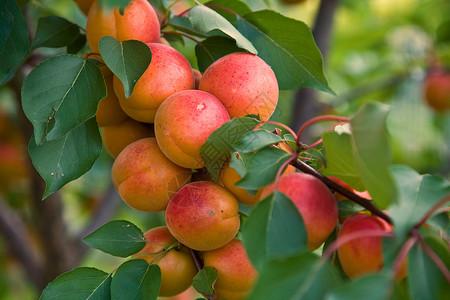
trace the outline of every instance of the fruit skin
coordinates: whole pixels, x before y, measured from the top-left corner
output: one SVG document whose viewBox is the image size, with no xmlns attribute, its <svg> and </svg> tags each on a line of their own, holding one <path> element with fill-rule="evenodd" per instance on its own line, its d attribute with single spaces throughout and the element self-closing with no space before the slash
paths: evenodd
<svg viewBox="0 0 450 300">
<path fill-rule="evenodd" d="M 114 91 L 113 86 L 113 74 L 107 66 L 103 65 L 100 69 L 104 77 L 105 82 L 107 90 L 107 96 L 99 102 L 98 107 L 96 114 L 96 119 L 99 126 L 100 127 L 108 126 L 112 125 L 117 124 L 128 118 L 127 114 L 124 112 L 120 106 L 119 101 Z"/>
<path fill-rule="evenodd" d="M 170 231 L 175 238 L 185 245 L 193 249 L 201 251 L 206 251 L 216 249 L 222 247 L 233 239 L 237 233 L 240 225 L 239 213 L 238 212 L 239 208 L 237 200 L 229 191 L 215 183 L 206 181 L 196 181 L 188 184 L 181 188 L 170 200 L 165 213 L 165 220 Z"/>
<path fill-rule="evenodd" d="M 176 93 L 170 96 L 162 103 L 157 112 L 155 118 L 155 133 L 158 144 L 166 156 L 175 163 L 183 167 L 196 169 L 206 166 L 200 153 L 200 148 L 206 141 L 211 133 L 225 123 L 230 120 L 228 113 L 219 100 L 211 94 L 202 91 L 194 90 L 187 90 Z"/>
<path fill-rule="evenodd" d="M 274 73 L 269 65 L 263 60 L 255 55 L 247 53 L 238 52 L 229 54 L 217 60 L 206 69 L 200 81 L 199 89 L 210 93 L 217 97 L 223 104 L 229 112 L 231 118 L 241 117 L 250 114 L 259 114 L 263 121 L 268 120 L 275 110 L 278 101 L 279 91 L 277 80 Z"/>
<path fill-rule="evenodd" d="M 156 112 L 161 103 L 168 97 L 177 92 L 194 88 L 194 77 L 191 66 L 188 61 L 182 54 L 172 47 L 159 43 L 147 43 L 152 52 L 152 59 L 150 65 L 136 84 L 132 94 L 129 98 L 126 98 L 123 85 L 119 78 L 114 75 L 114 90 L 118 97 L 121 107 L 129 116 L 138 121 L 142 122 L 153 123 Z"/>
<path fill-rule="evenodd" d="M 118 8 L 111 10 L 102 9 L 99 5 L 98 0 L 92 3 L 87 16 L 86 33 L 87 42 L 93 52 L 99 53 L 99 49 L 98 44 L 101 38 L 105 36 L 111 36 L 120 41 L 131 40 L 138 40 L 145 43 L 158 42 L 160 35 L 160 25 L 155 11 L 148 1 L 144 0 L 132 0 L 125 9 L 123 15 L 121 15 Z"/>
<path fill-rule="evenodd" d="M 102 128 L 102 139 L 104 146 L 110 155 L 115 159 L 123 149 L 130 144 L 135 141 L 148 137 L 155 137 L 153 126 L 149 124 L 144 124 L 136 121 L 130 118 L 127 118 L 121 122 L 117 124 L 106 126 Z"/>
<path fill-rule="evenodd" d="M 425 79 L 423 89 L 425 99 L 429 106 L 438 112 L 443 113 L 450 109 L 450 72 L 445 72 L 444 70 L 436 69 L 432 69 L 429 73 Z"/>
<path fill-rule="evenodd" d="M 123 200 L 131 207 L 138 210 L 152 212 L 161 211 L 165 209 L 169 200 L 174 193 L 186 183 L 190 181 L 191 175 L 190 170 L 179 167 L 166 158 L 157 145 L 155 138 L 144 138 L 130 144 L 120 153 L 114 162 L 111 173 L 113 184 Z"/>
<path fill-rule="evenodd" d="M 168 251 L 162 258 L 158 259 L 158 254 L 136 257 L 139 258 L 144 259 L 149 263 L 155 263 L 160 267 L 161 273 L 161 286 L 159 296 L 167 297 L 176 295 L 188 289 L 191 285 L 193 278 L 197 272 L 195 265 L 189 252 L 189 249 L 182 245 L 179 246 Z M 140 255 L 148 253 L 156 253 L 176 243 L 177 241 L 170 233 L 166 226 L 162 226 L 160 227 L 152 228 L 144 234 L 145 238 L 148 242 L 142 250 L 135 255 Z"/>
<path fill-rule="evenodd" d="M 294 173 L 292 174 L 286 174 L 281 176 L 278 182 L 278 190 L 291 199 L 299 211 L 303 219 L 307 233 L 308 243 L 308 248 L 311 250 L 317 249 L 328 237 L 334 229 L 338 221 L 338 210 L 336 201 L 333 195 L 325 184 L 315 177 L 311 175 L 303 173 Z M 262 200 L 274 191 L 274 183 L 264 189 L 261 195 Z"/>
<path fill-rule="evenodd" d="M 258 274 L 248 258 L 243 244 L 239 239 L 234 239 L 224 246 L 218 249 L 202 253 L 205 268 L 206 266 L 214 267 L 218 273 L 218 277 L 214 285 L 218 300 L 223 299 L 232 300 L 245 299 L 248 295 L 257 279 Z"/>
<path fill-rule="evenodd" d="M 338 256 L 345 274 L 351 278 L 354 278 L 369 273 L 375 272 L 382 268 L 383 264 L 382 245 L 382 236 L 372 236 L 370 237 L 363 237 L 354 239 L 344 244 L 338 248 Z M 349 217 L 343 224 L 338 235 L 338 240 L 348 235 L 361 231 L 380 230 L 388 232 L 393 230 L 392 229 L 389 224 L 380 218 L 364 214 L 356 214 Z"/>
</svg>

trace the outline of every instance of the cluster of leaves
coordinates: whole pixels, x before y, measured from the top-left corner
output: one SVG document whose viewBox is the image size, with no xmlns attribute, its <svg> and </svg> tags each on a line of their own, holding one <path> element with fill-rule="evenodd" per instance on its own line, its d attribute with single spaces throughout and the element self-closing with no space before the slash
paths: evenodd
<svg viewBox="0 0 450 300">
<path fill-rule="evenodd" d="M 439 176 L 421 175 L 406 166 L 391 166 L 391 151 L 385 125 L 389 106 L 372 103 L 363 108 L 350 119 L 351 131 L 332 131 L 324 133 L 322 148 L 308 153 L 318 162 L 314 165 L 323 175 L 341 178 L 358 190 L 368 190 L 376 206 L 388 210 L 395 227 L 395 237 L 385 240 L 385 267 L 380 273 L 366 276 L 351 282 L 346 280 L 335 263 L 328 256 L 306 251 L 306 232 L 300 215 L 286 196 L 277 192 L 254 208 L 242 208 L 241 212 L 247 216 L 241 229 L 242 237 L 250 259 L 261 275 L 249 299 L 347 299 L 360 297 L 402 299 L 443 299 L 448 285 L 443 267 L 450 267 L 449 247 L 440 239 L 440 234 L 449 237 L 449 222 L 447 213 L 437 213 L 439 208 L 448 202 L 449 182 Z M 39 20 L 35 38 L 30 43 L 26 23 L 15 1 L 5 0 L 0 5 L 2 9 L 0 39 L 0 83 L 7 83 L 30 54 L 39 47 L 67 47 L 67 53 L 47 59 L 34 69 L 25 80 L 22 90 L 22 104 L 25 114 L 34 125 L 34 135 L 30 140 L 29 151 L 34 165 L 47 184 L 44 198 L 88 171 L 99 156 L 102 145 L 95 114 L 98 103 L 106 94 L 105 84 L 97 62 L 86 56 L 75 55 L 85 45 L 85 38 L 78 26 L 60 17 L 50 16 Z M 302 22 L 287 18 L 271 10 L 252 12 L 243 1 L 217 0 L 193 7 L 187 15 L 171 16 L 160 0 L 156 5 L 168 16 L 162 32 L 166 37 L 187 36 L 198 41 L 195 51 L 200 71 L 204 71 L 212 62 L 231 52 L 244 51 L 257 54 L 273 68 L 281 89 L 297 89 L 309 87 L 332 93 L 323 72 L 321 55 L 314 42 L 310 29 Z M 279 168 L 291 158 L 291 154 L 271 146 L 284 140 L 292 141 L 292 136 L 281 136 L 264 130 L 252 130 L 260 123 L 256 118 L 246 117 L 232 120 L 213 133 L 201 150 L 209 171 L 215 179 L 223 163 L 231 156 L 231 165 L 243 179 L 237 184 L 251 193 L 274 180 Z M 42 300 L 69 293 L 75 298 L 136 298 L 156 299 L 160 284 L 160 272 L 157 266 L 138 259 L 131 259 L 109 274 L 93 268 L 78 268 L 62 275 L 47 287 L 42 296 Z M 137 41 L 120 42 L 110 37 L 100 40 L 100 53 L 106 64 L 124 85 L 126 94 L 131 95 L 135 84 L 151 61 L 151 52 L 145 44 Z M 126 221 L 110 222 L 85 239 L 87 244 L 112 255 L 128 257 L 138 252 L 145 244 L 142 233 L 137 227 Z M 408 279 L 401 283 L 395 283 L 392 267 L 399 253 L 408 250 Z M 200 273 L 196 280 L 201 291 L 212 289 L 214 281 L 208 270 Z M 345 202 L 340 208 L 340 212 L 362 210 Z M 335 235 L 326 244 L 325 251 L 333 244 Z M 438 261 L 430 253 L 437 254 Z"/>
</svg>

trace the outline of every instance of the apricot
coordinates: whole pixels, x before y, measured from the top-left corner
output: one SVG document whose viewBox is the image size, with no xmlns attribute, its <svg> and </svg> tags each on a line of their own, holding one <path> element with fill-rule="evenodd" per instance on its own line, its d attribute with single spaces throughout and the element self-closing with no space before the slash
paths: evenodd
<svg viewBox="0 0 450 300">
<path fill-rule="evenodd" d="M 102 128 L 102 139 L 104 146 L 110 155 L 115 159 L 123 149 L 130 144 L 135 141 L 148 137 L 155 137 L 153 126 L 149 124 L 144 124 L 136 121 L 130 118 L 127 118 L 121 122 L 117 124 L 106 126 Z"/>
<path fill-rule="evenodd" d="M 142 122 L 153 123 L 156 112 L 161 103 L 169 96 L 180 91 L 194 88 L 194 77 L 191 66 L 188 61 L 182 54 L 172 47 L 159 43 L 147 43 L 152 52 L 152 59 L 150 64 L 145 72 L 137 82 L 131 96 L 126 98 L 123 85 L 118 77 L 114 76 L 114 89 L 119 99 L 120 104 L 122 108 L 128 115 L 134 119 Z"/>
<path fill-rule="evenodd" d="M 114 91 L 113 86 L 113 74 L 107 66 L 105 65 L 100 68 L 104 78 L 107 90 L 107 96 L 99 102 L 98 107 L 96 114 L 96 119 L 99 126 L 100 127 L 108 126 L 112 125 L 117 124 L 124 120 L 129 116 L 125 113 L 120 106 L 119 101 Z"/>
<path fill-rule="evenodd" d="M 433 69 L 429 73 L 425 79 L 423 89 L 424 93 L 424 97 L 428 105 L 436 111 L 442 113 L 448 111 L 450 108 L 450 73 L 440 69 Z"/>
<path fill-rule="evenodd" d="M 166 297 L 177 295 L 188 289 L 191 285 L 193 278 L 197 272 L 196 268 L 188 248 L 180 244 L 177 246 L 167 251 L 162 252 L 178 242 L 170 233 L 166 226 L 162 226 L 151 229 L 144 234 L 147 243 L 143 249 L 138 253 L 136 254 L 136 258 L 144 259 L 150 264 L 155 264 L 159 266 L 161 271 L 161 284 L 159 296 Z M 148 253 L 149 255 L 141 256 Z"/>
<path fill-rule="evenodd" d="M 368 236 L 356 238 L 340 246 L 337 251 L 340 262 L 345 274 L 351 278 L 355 278 L 369 273 L 378 272 L 383 266 L 382 236 Z M 385 221 L 378 217 L 365 214 L 355 214 L 346 219 L 342 225 L 338 235 L 338 241 L 349 235 L 364 231 L 383 231 L 388 232 L 392 231 L 392 227 Z M 406 276 L 406 259 L 402 264 L 399 272 L 396 276 L 397 280 L 400 280 Z"/>
<path fill-rule="evenodd" d="M 160 35 L 160 25 L 155 11 L 147 0 L 132 0 L 124 10 L 124 14 L 121 15 L 119 9 L 107 10 L 101 7 L 97 0 L 92 3 L 87 16 L 86 33 L 87 41 L 93 52 L 99 53 L 99 48 L 98 44 L 101 38 L 105 36 L 111 36 L 120 41 L 131 40 L 138 40 L 145 43 L 158 42 Z"/>
<path fill-rule="evenodd" d="M 111 173 L 113 184 L 123 200 L 131 207 L 138 210 L 152 212 L 161 211 L 165 209 L 170 198 L 180 188 L 190 180 L 191 176 L 190 170 L 180 167 L 168 160 L 160 150 L 156 142 L 156 139 L 151 137 L 138 140 L 127 146 L 117 157 L 113 164 Z"/>
<path fill-rule="evenodd" d="M 317 249 L 325 241 L 335 228 L 338 221 L 338 209 L 336 201 L 333 195 L 325 184 L 315 177 L 311 175 L 303 173 L 286 174 L 281 176 L 278 182 L 278 190 L 290 198 L 297 208 L 303 219 L 307 234 L 308 248 L 311 250 Z M 274 183 L 264 189 L 261 195 L 262 200 L 274 191 Z"/>
<path fill-rule="evenodd" d="M 203 252 L 202 255 L 205 267 L 214 267 L 219 274 L 214 286 L 218 300 L 222 299 L 233 300 L 245 299 L 248 295 L 257 279 L 258 274 L 248 258 L 246 251 L 242 242 L 238 239 L 234 239 L 223 247 L 211 251 Z"/>
<path fill-rule="evenodd" d="M 240 225 L 239 208 L 237 200 L 229 191 L 215 183 L 206 181 L 196 181 L 188 184 L 181 188 L 170 200 L 165 213 L 165 219 L 169 230 L 175 238 L 185 245 L 193 249 L 201 251 L 206 251 L 216 249 L 222 247 L 233 239 L 237 233 Z"/>
<path fill-rule="evenodd" d="M 211 133 L 230 119 L 227 111 L 219 100 L 211 94 L 202 91 L 194 90 L 187 90 L 176 93 L 170 96 L 162 103 L 157 112 L 155 118 L 155 133 L 158 144 L 166 156 L 175 163 L 183 167 L 196 169 L 204 167 L 205 164 L 200 153 L 200 148 L 206 141 Z"/>
<path fill-rule="evenodd" d="M 202 76 L 201 72 L 195 69 L 191 70 L 193 71 L 195 83 L 194 85 L 194 89 L 199 89 L 200 79 L 201 81 Z"/>
<path fill-rule="evenodd" d="M 223 104 L 229 112 L 231 118 L 241 117 L 250 114 L 258 114 L 263 121 L 268 120 L 275 110 L 278 101 L 279 91 L 277 80 L 274 73 L 269 65 L 263 60 L 257 56 L 249 53 L 243 53 L 239 52 L 227 55 L 217 60 L 206 69 L 200 81 L 199 89 L 210 93 L 217 97 Z"/>
</svg>

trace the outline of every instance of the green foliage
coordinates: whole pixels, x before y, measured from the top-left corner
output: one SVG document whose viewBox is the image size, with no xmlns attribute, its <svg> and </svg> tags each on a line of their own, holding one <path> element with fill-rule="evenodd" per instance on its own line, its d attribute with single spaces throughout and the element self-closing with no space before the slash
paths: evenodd
<svg viewBox="0 0 450 300">
<path fill-rule="evenodd" d="M 43 198 L 57 191 L 67 183 L 78 178 L 89 170 L 100 155 L 102 147 L 102 142 L 95 117 L 79 125 L 62 137 L 52 140 L 44 140 L 43 144 L 37 145 L 34 138 L 31 138 L 29 145 L 29 153 L 35 168 L 46 183 L 46 187 Z"/>
<path fill-rule="evenodd" d="M 267 147 L 260 150 L 253 155 L 252 156 L 249 162 L 245 176 L 234 185 L 249 190 L 256 190 L 271 183 L 275 180 L 278 170 L 286 161 L 290 159 L 291 154 L 278 148 Z"/>
<path fill-rule="evenodd" d="M 197 58 L 199 70 L 203 73 L 213 62 L 222 57 L 228 54 L 235 52 L 240 52 L 245 51 L 236 45 L 235 41 L 229 38 L 220 36 L 211 36 L 204 40 L 201 44 L 197 44 L 195 47 L 195 53 Z"/>
<path fill-rule="evenodd" d="M 237 28 L 255 47 L 258 51 L 258 55 L 268 63 L 274 71 L 281 89 L 285 90 L 298 89 L 305 87 L 309 87 L 328 92 L 333 93 L 329 87 L 323 72 L 323 63 L 321 54 L 314 42 L 312 34 L 307 25 L 300 21 L 288 18 L 272 11 L 265 10 L 251 13 L 245 15 L 237 20 Z"/>
<path fill-rule="evenodd" d="M 0 15 L 0 86 L 3 85 L 11 79 L 17 69 L 21 64 L 27 54 L 29 44 L 27 23 L 26 25 L 25 19 L 15 1 L 13 0 L 5 0 L 1 2 L 0 7 L 1 14 Z"/>
<path fill-rule="evenodd" d="M 235 149 L 241 153 L 249 153 L 258 150 L 267 146 L 281 142 L 282 138 L 278 135 L 274 134 L 274 133 L 263 130 L 259 130 L 257 131 L 252 131 L 245 135 L 234 145 Z"/>
<path fill-rule="evenodd" d="M 91 299 L 94 300 L 107 300 L 111 299 L 110 289 L 111 281 L 111 275 L 95 268 L 85 267 L 79 267 L 59 276 L 45 288 L 41 295 L 40 300 L 58 299 L 63 298 L 69 300 Z"/>
<path fill-rule="evenodd" d="M 109 36 L 105 36 L 99 42 L 100 53 L 105 63 L 110 69 L 121 81 L 124 87 L 125 97 L 130 97 L 137 82 L 148 67 L 151 61 L 152 56 L 150 48 L 146 44 L 136 40 L 132 40 L 120 42 L 114 38 Z"/>
<path fill-rule="evenodd" d="M 159 266 L 154 264 L 150 265 L 143 259 L 136 259 L 134 260 L 130 260 L 119 266 L 111 282 L 111 298 L 121 300 L 148 300 L 157 299 L 161 283 L 161 272 Z"/>
<path fill-rule="evenodd" d="M 267 299 L 304 300 L 311 299 L 323 299 L 326 294 L 336 285 L 336 279 L 331 268 L 325 261 L 321 261 L 319 257 L 312 253 L 307 252 L 298 255 L 285 258 L 272 260 L 265 264 L 261 271 L 259 279 L 248 299 L 250 300 Z"/>
<path fill-rule="evenodd" d="M 106 96 L 106 89 L 103 77 L 99 69 L 94 63 L 75 55 L 59 55 L 45 61 L 35 68 L 24 81 L 22 89 L 22 104 L 24 112 L 33 125 L 35 143 L 40 146 L 46 139 L 49 141 L 63 137 L 76 127 L 90 119 L 95 115 L 99 101 Z"/>
<path fill-rule="evenodd" d="M 189 11 L 189 19 L 193 27 L 198 31 L 202 33 L 207 33 L 213 30 L 219 30 L 235 40 L 238 47 L 246 50 L 251 53 L 256 54 L 258 51 L 253 47 L 252 43 L 243 36 L 229 21 L 219 14 L 213 10 L 203 5 L 197 5 Z"/>
<path fill-rule="evenodd" d="M 258 120 L 251 117 L 241 117 L 239 118 L 235 118 L 225 123 L 211 134 L 205 144 L 200 148 L 200 152 L 204 161 L 205 161 L 207 170 L 211 175 L 214 181 L 217 180 L 219 172 L 223 164 L 228 158 L 233 150 L 233 145 L 244 135 L 253 129 L 259 122 Z"/>
<path fill-rule="evenodd" d="M 32 51 L 33 50 L 39 47 L 51 47 L 55 48 L 60 47 L 64 47 L 72 44 L 78 39 L 80 35 L 80 31 L 79 27 L 75 24 L 70 22 L 63 18 L 56 16 L 47 16 L 39 19 L 37 27 L 36 35 L 30 47 Z"/>
<path fill-rule="evenodd" d="M 121 257 L 126 257 L 135 254 L 144 248 L 146 244 L 145 238 L 141 230 L 132 223 L 124 220 L 117 220 L 115 221 L 111 221 L 102 226 L 95 231 L 84 238 L 83 241 L 89 246 L 110 254 Z"/>
<path fill-rule="evenodd" d="M 306 250 L 307 242 L 307 236 L 302 217 L 298 210 L 290 199 L 280 192 L 276 191 L 260 203 L 250 214 L 245 223 L 242 233 L 243 242 L 250 260 L 254 266 L 264 274 L 262 269 L 267 261 L 277 258 L 281 259 Z"/>
<path fill-rule="evenodd" d="M 218 276 L 217 270 L 215 268 L 211 267 L 205 267 L 198 272 L 194 278 L 192 283 L 195 289 L 200 293 L 206 296 L 212 296 L 214 293 L 214 284 Z"/>
</svg>

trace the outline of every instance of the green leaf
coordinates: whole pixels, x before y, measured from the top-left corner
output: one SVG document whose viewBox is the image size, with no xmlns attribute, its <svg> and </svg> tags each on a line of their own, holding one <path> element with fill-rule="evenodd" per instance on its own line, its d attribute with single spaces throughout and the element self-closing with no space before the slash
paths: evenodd
<svg viewBox="0 0 450 300">
<path fill-rule="evenodd" d="M 62 299 L 69 300 L 78 300 L 82 299 L 97 300 L 107 300 L 111 299 L 110 290 L 111 280 L 111 276 L 105 272 L 94 268 L 86 267 L 80 267 L 72 270 L 57 277 L 55 280 L 48 284 L 41 294 L 40 300 Z"/>
<path fill-rule="evenodd" d="M 158 296 L 161 283 L 161 272 L 159 266 L 154 264 L 150 265 L 143 259 L 134 259 L 126 262 L 119 266 L 112 280 L 111 287 L 111 299 L 118 300 L 156 300 Z"/>
<path fill-rule="evenodd" d="M 2 12 L 0 22 L 1 27 L 0 46 L 0 86 L 3 85 L 12 78 L 16 70 L 21 64 L 28 52 L 29 41 L 27 24 L 21 11 L 14 0 L 2 0 L 0 6 L 0 12 Z"/>
<path fill-rule="evenodd" d="M 227 19 L 213 10 L 203 5 L 197 5 L 189 11 L 189 19 L 193 27 L 198 31 L 202 33 L 207 33 L 211 31 L 216 29 L 221 31 L 236 41 L 236 45 L 241 48 L 246 50 L 251 53 L 255 54 L 259 53 L 254 47 L 251 42 L 244 37 Z"/>
<path fill-rule="evenodd" d="M 67 53 L 71 54 L 75 54 L 79 52 L 86 44 L 86 37 L 84 34 L 80 34 L 75 41 L 68 45 L 67 48 Z"/>
<path fill-rule="evenodd" d="M 341 134 L 334 131 L 331 131 L 326 133 L 322 136 L 323 144 L 325 148 L 326 168 L 322 168 L 321 173 L 326 176 L 332 176 L 340 179 L 346 182 L 353 188 L 360 191 L 364 190 L 364 185 L 362 184 L 358 168 L 355 159 L 352 146 L 351 135 L 345 133 Z"/>
<path fill-rule="evenodd" d="M 283 258 L 305 250 L 307 246 L 307 236 L 302 217 L 296 207 L 290 199 L 280 192 L 276 192 L 260 202 L 257 207 L 253 209 L 245 223 L 242 232 L 242 237 L 248 256 L 255 268 L 260 270 L 266 261 L 275 258 Z"/>
<path fill-rule="evenodd" d="M 57 16 L 51 15 L 53 16 L 43 17 L 38 20 L 36 35 L 31 45 L 31 50 L 35 49 L 39 47 L 50 47 L 54 48 L 63 47 L 67 46 L 71 44 L 79 37 L 80 33 L 79 27 L 75 24 L 70 22 L 63 18 Z"/>
<path fill-rule="evenodd" d="M 275 180 L 278 170 L 291 156 L 291 154 L 281 149 L 271 147 L 267 147 L 260 150 L 252 156 L 248 167 L 247 172 L 243 178 L 235 184 L 236 186 L 250 190 L 256 190 L 267 185 L 271 183 Z"/>
<path fill-rule="evenodd" d="M 391 203 L 395 201 L 395 185 L 389 170 L 392 158 L 390 143 L 386 127 L 386 118 L 389 110 L 389 106 L 376 102 L 370 102 L 364 106 L 355 114 L 351 120 L 353 152 L 362 183 L 369 193 L 377 206 L 383 209 L 388 207 Z"/>
<path fill-rule="evenodd" d="M 388 299 L 388 295 L 390 294 L 390 290 L 393 279 L 391 273 L 387 272 L 372 274 L 360 277 L 341 286 L 326 296 L 324 300 L 343 300 L 354 299 L 375 300 Z"/>
<path fill-rule="evenodd" d="M 229 9 L 230 10 L 236 13 L 236 14 L 243 15 L 251 12 L 251 10 L 247 4 L 241 1 L 235 0 L 213 0 L 215 1 L 210 1 L 205 4 L 213 7 L 209 7 L 211 8 L 224 17 L 229 21 L 234 24 L 236 21 L 236 15 L 228 11 Z M 224 8 L 228 9 L 228 10 L 222 9 L 220 8 Z"/>
<path fill-rule="evenodd" d="M 102 74 L 99 69 L 94 63 L 75 55 L 59 55 L 45 61 L 36 67 L 25 80 L 22 89 L 22 104 L 25 114 L 34 126 L 35 144 L 40 145 L 46 140 L 59 139 L 76 127 L 90 119 L 95 115 L 99 101 L 106 96 L 106 88 Z"/>
<path fill-rule="evenodd" d="M 434 262 L 422 248 L 419 244 L 415 244 L 408 255 L 408 279 L 410 294 L 413 300 L 441 300 L 448 299 L 449 291 L 449 283 Z M 439 257 L 441 259 L 448 270 L 450 267 L 450 258 L 449 249 L 435 239 L 427 238 L 426 243 Z"/>
<path fill-rule="evenodd" d="M 217 36 L 213 36 L 206 39 L 199 44 L 195 45 L 195 52 L 197 59 L 199 70 L 203 73 L 213 62 L 222 57 L 228 54 L 235 52 L 241 52 L 244 50 L 235 45 L 234 40 L 225 37 Z"/>
<path fill-rule="evenodd" d="M 355 214 L 359 212 L 364 210 L 364 208 L 358 204 L 350 200 L 342 200 L 338 202 L 339 219 L 347 217 Z"/>
<path fill-rule="evenodd" d="M 400 236 L 404 236 L 426 215 L 428 211 L 444 197 L 450 193 L 450 183 L 443 177 L 432 175 L 420 175 L 414 170 L 406 166 L 395 166 L 391 168 L 394 179 L 397 186 L 398 196 L 398 202 L 389 207 L 389 213 L 392 217 L 394 222 L 396 233 Z"/>
<path fill-rule="evenodd" d="M 204 38 L 208 36 L 207 34 L 199 32 L 195 29 L 193 27 L 188 17 L 175 16 L 171 18 L 170 18 L 168 22 L 168 24 L 178 30 L 186 33 Z"/>
<path fill-rule="evenodd" d="M 241 138 L 235 145 L 236 150 L 242 153 L 247 153 L 255 151 L 270 145 L 278 143 L 282 141 L 282 139 L 280 136 L 268 131 L 264 130 L 260 130 L 254 131 L 248 133 Z"/>
<path fill-rule="evenodd" d="M 273 260 L 264 265 L 257 282 L 253 290 L 247 300 L 275 299 L 292 300 L 300 300 L 323 299 L 327 292 L 331 290 L 336 284 L 333 272 L 328 263 L 321 261 L 319 257 L 312 253 L 307 252 L 302 254 L 284 259 Z"/>
<path fill-rule="evenodd" d="M 198 272 L 194 278 L 192 283 L 195 289 L 200 293 L 207 296 L 212 296 L 214 293 L 214 284 L 216 280 L 218 275 L 217 270 L 213 267 L 206 267 L 204 268 Z"/>
<path fill-rule="evenodd" d="M 100 2 L 104 5 L 105 9 L 111 9 L 116 8 L 123 9 L 128 5 L 131 0 L 100 0 Z"/>
<path fill-rule="evenodd" d="M 137 226 L 130 222 L 123 220 L 114 220 L 116 221 L 111 221 L 105 224 L 84 238 L 83 239 L 84 242 L 91 247 L 95 248 L 115 256 L 126 257 L 135 254 L 144 248 L 146 244 L 145 238 L 141 230 Z"/>
<path fill-rule="evenodd" d="M 323 62 L 321 54 L 315 43 L 314 39 L 310 30 L 307 25 L 300 21 L 288 18 L 271 10 L 264 10 L 247 14 L 237 20 L 237 29 L 249 40 L 250 40 L 258 51 L 258 55 L 268 63 L 274 71 L 281 90 L 294 90 L 306 87 L 314 88 L 326 92 L 333 93 L 329 87 L 323 71 Z"/>
<path fill-rule="evenodd" d="M 238 117 L 240 118 L 235 118 L 225 123 L 211 134 L 205 144 L 201 146 L 200 151 L 202 157 L 206 164 L 206 168 L 211 175 L 214 181 L 216 181 L 223 164 L 228 158 L 233 150 L 233 144 L 239 140 L 246 133 L 254 129 L 259 122 L 257 119 L 250 117 Z"/>
<path fill-rule="evenodd" d="M 13 25 L 14 19 L 14 18 L 11 12 L 7 9 L 4 7 L 7 7 L 7 1 L 3 1 L 0 7 L 1 11 L 0 18 L 0 54 L 3 50 L 5 45 L 5 43 L 11 33 Z"/>
<path fill-rule="evenodd" d="M 147 69 L 151 61 L 152 56 L 150 48 L 145 43 L 135 40 L 131 40 L 120 42 L 114 38 L 109 36 L 104 36 L 99 42 L 100 53 L 105 63 L 110 69 L 121 81 L 124 86 L 125 96 L 130 97 L 137 82 L 142 75 Z"/>
<path fill-rule="evenodd" d="M 88 171 L 92 166 L 101 153 L 102 146 L 102 142 L 98 127 L 95 118 L 93 118 L 80 125 L 61 138 L 50 141 L 46 141 L 40 145 L 35 144 L 35 139 L 31 138 L 29 145 L 29 153 L 34 166 L 46 183 L 46 188 L 42 199 L 58 190 L 69 182 L 76 179 Z"/>
</svg>

